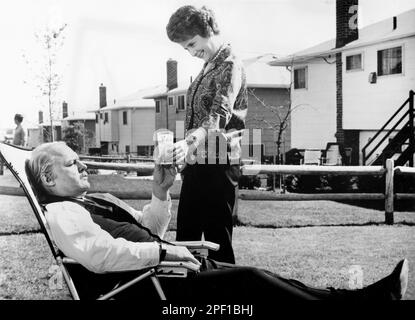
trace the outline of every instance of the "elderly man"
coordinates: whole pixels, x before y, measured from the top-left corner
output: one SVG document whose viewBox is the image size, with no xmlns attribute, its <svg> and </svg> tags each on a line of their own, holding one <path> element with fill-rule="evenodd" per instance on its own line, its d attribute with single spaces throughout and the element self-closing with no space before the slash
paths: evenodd
<svg viewBox="0 0 415 320">
<path fill-rule="evenodd" d="M 46 218 L 56 244 L 65 255 L 76 260 L 89 270 L 98 273 L 134 270 L 155 266 L 162 260 L 170 261 L 183 260 L 197 264 L 201 263 L 184 247 L 171 245 L 162 240 L 170 219 L 171 204 L 168 190 L 174 182 L 176 171 L 172 166 L 155 166 L 151 202 L 141 211 L 135 210 L 115 197 L 108 195 L 87 195 L 89 185 L 86 165 L 80 161 L 78 155 L 62 142 L 42 144 L 35 149 L 29 162 L 29 168 L 33 176 L 35 187 L 46 209 Z M 328 289 L 317 289 L 309 287 L 295 280 L 289 280 L 267 271 L 255 268 L 236 266 L 211 260 L 202 270 L 185 278 L 162 278 L 161 283 L 168 296 L 178 300 L 189 301 L 215 298 L 231 300 L 247 298 L 256 299 L 263 298 L 285 300 L 312 299 L 346 300 L 391 299 L 401 299 L 406 291 L 408 276 L 408 262 L 402 259 L 390 275 L 371 285 L 360 290 Z M 150 292 L 141 288 L 130 292 L 129 298 L 148 298 Z"/>
</svg>

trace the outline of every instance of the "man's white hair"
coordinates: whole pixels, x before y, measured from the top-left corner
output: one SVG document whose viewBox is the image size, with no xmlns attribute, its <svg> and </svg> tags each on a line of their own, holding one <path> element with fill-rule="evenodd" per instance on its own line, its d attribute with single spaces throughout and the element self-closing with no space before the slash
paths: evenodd
<svg viewBox="0 0 415 320">
<path fill-rule="evenodd" d="M 66 146 L 66 142 L 60 141 L 58 142 L 53 142 L 41 144 L 32 151 L 32 155 L 29 161 L 29 169 L 31 172 L 35 181 L 33 182 L 38 186 L 43 186 L 41 178 L 43 176 L 47 177 L 45 178 L 55 179 L 55 174 L 53 170 L 54 161 L 56 156 L 61 156 L 62 152 L 60 150 L 62 146 Z"/>
</svg>

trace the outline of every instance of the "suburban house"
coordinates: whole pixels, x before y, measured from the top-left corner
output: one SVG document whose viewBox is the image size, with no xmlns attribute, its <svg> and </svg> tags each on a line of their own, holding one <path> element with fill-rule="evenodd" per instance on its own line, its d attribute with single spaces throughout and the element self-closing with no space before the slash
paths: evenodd
<svg viewBox="0 0 415 320">
<path fill-rule="evenodd" d="M 325 150 L 330 143 L 339 145 L 342 151 L 343 163 L 355 165 L 381 164 L 387 157 L 392 157 L 402 165 L 408 162 L 413 165 L 414 140 L 413 127 L 413 113 L 408 113 L 409 120 L 401 122 L 397 121 L 413 104 L 413 91 L 415 87 L 415 9 L 359 29 L 357 25 L 357 16 L 358 0 L 337 0 L 336 5 L 336 38 L 281 59 L 270 62 L 271 66 L 284 66 L 291 69 L 293 80 L 291 88 L 291 107 L 297 109 L 291 113 L 291 147 L 301 149 L 316 149 Z M 391 118 L 395 112 L 399 114 Z"/>
<path fill-rule="evenodd" d="M 29 148 L 34 148 L 42 143 L 41 138 L 41 129 L 38 127 L 40 126 L 31 126 L 27 128 L 26 145 Z"/>
<path fill-rule="evenodd" d="M 259 142 L 260 146 L 262 160 L 267 159 L 272 162 L 276 154 L 276 137 L 278 118 L 275 113 L 276 109 L 282 116 L 289 112 L 289 91 L 290 75 L 286 68 L 274 68 L 261 61 L 253 61 L 246 60 L 245 66 L 249 96 L 248 103 L 248 112 L 246 122 L 246 128 L 249 129 L 249 141 L 250 147 L 246 149 L 249 151 L 246 157 L 253 157 L 253 129 L 257 129 L 261 131 L 261 140 L 254 142 Z M 170 59 L 167 62 L 167 86 L 162 90 L 151 95 L 145 96 L 146 99 L 154 99 L 155 103 L 155 129 L 167 129 L 174 132 L 176 141 L 184 138 L 185 132 L 185 127 L 184 127 L 187 103 L 186 98 L 186 94 L 190 83 L 183 85 L 178 85 L 177 76 L 177 61 Z M 283 134 L 281 146 L 281 154 L 290 148 L 290 120 L 287 121 L 288 126 Z"/>
<path fill-rule="evenodd" d="M 90 147 L 95 147 L 95 114 L 78 112 L 68 112 L 68 104 L 63 100 L 61 118 L 53 119 L 54 137 L 54 141 L 62 141 L 65 137 L 65 129 L 68 127 L 76 124 L 83 133 L 81 144 L 82 148 L 81 153 L 88 153 Z M 38 118 L 38 125 L 27 128 L 27 139 L 26 143 L 28 148 L 34 148 L 42 143 L 51 141 L 50 127 L 51 128 L 49 117 L 44 120 L 43 111 L 39 111 Z"/>
<path fill-rule="evenodd" d="M 143 156 L 151 156 L 153 151 L 153 136 L 155 128 L 155 122 L 154 101 L 144 99 L 142 97 L 160 89 L 157 87 L 139 90 L 131 95 L 118 99 L 107 105 L 106 98 L 106 88 L 102 84 L 99 89 L 100 95 L 100 109 L 94 111 L 95 113 L 96 144 L 101 147 L 101 153 L 106 154 L 129 154 Z"/>
<path fill-rule="evenodd" d="M 89 153 L 89 148 L 95 148 L 96 146 L 95 129 L 96 131 L 95 120 L 95 116 L 93 113 L 81 112 L 77 113 L 72 114 L 74 115 L 69 115 L 62 119 L 62 128 L 63 138 L 65 138 L 65 130 L 69 127 L 74 126 L 78 128 L 82 134 L 80 144 L 82 148 L 81 153 L 85 154 Z"/>
<path fill-rule="evenodd" d="M 43 111 L 39 111 L 38 116 L 38 125 L 33 126 L 27 129 L 27 136 L 26 143 L 28 148 L 34 148 L 39 145 L 43 143 L 51 141 L 51 125 L 49 117 L 44 118 Z M 62 140 L 62 124 L 60 119 L 53 119 L 53 125 L 54 141 L 58 141 Z"/>
</svg>

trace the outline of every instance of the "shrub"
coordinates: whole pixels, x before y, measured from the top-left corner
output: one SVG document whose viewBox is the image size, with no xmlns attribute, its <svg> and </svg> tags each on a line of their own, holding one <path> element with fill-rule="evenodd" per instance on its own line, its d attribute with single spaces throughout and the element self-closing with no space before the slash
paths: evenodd
<svg viewBox="0 0 415 320">
<path fill-rule="evenodd" d="M 259 187 L 261 186 L 261 182 L 259 177 L 257 176 L 241 176 L 239 180 L 239 188 L 242 189 L 254 189 L 254 187 Z"/>
<path fill-rule="evenodd" d="M 322 182 L 320 176 L 312 175 L 290 175 L 285 177 L 285 183 L 287 191 L 291 192 L 306 193 L 310 193 L 319 192 L 322 186 Z"/>
</svg>

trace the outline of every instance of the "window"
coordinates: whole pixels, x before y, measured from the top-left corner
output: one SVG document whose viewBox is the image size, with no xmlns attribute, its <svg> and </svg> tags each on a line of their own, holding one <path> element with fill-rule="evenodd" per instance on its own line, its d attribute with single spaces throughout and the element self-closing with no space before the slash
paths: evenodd
<svg viewBox="0 0 415 320">
<path fill-rule="evenodd" d="M 160 113 L 160 106 L 161 102 L 158 100 L 157 99 L 155 103 L 156 113 Z"/>
<path fill-rule="evenodd" d="M 185 96 L 183 95 L 179 96 L 178 97 L 178 110 L 185 110 Z"/>
<path fill-rule="evenodd" d="M 346 56 L 346 71 L 357 70 L 363 70 L 362 63 L 362 54 L 358 54 L 354 55 Z"/>
<path fill-rule="evenodd" d="M 108 122 L 108 114 L 107 111 L 104 115 L 104 123 Z"/>
<path fill-rule="evenodd" d="M 299 68 L 294 70 L 294 89 L 303 89 L 307 88 L 307 68 L 305 67 L 301 68 Z"/>
<path fill-rule="evenodd" d="M 152 156 L 153 152 L 154 146 L 137 146 L 137 155 L 140 156 Z"/>
<path fill-rule="evenodd" d="M 98 118 L 99 120 L 98 115 L 98 114 L 96 114 L 95 122 L 98 123 Z"/>
<path fill-rule="evenodd" d="M 131 146 L 127 145 L 125 147 L 125 151 L 128 155 L 130 152 L 130 147 Z"/>
<path fill-rule="evenodd" d="M 398 74 L 402 73 L 402 47 L 394 47 L 396 48 L 391 48 L 383 50 L 378 51 L 378 75 L 381 76 L 385 75 Z"/>
<path fill-rule="evenodd" d="M 174 104 L 174 97 L 168 97 L 168 106 L 173 106 Z"/>
<path fill-rule="evenodd" d="M 259 160 L 262 159 L 264 152 L 264 144 L 249 144 L 248 147 L 248 154 L 249 158 L 255 158 Z"/>
<path fill-rule="evenodd" d="M 103 113 L 100 113 L 100 119 L 103 119 Z"/>
<path fill-rule="evenodd" d="M 127 125 L 128 124 L 127 121 L 127 111 L 123 111 L 123 125 Z"/>
</svg>

